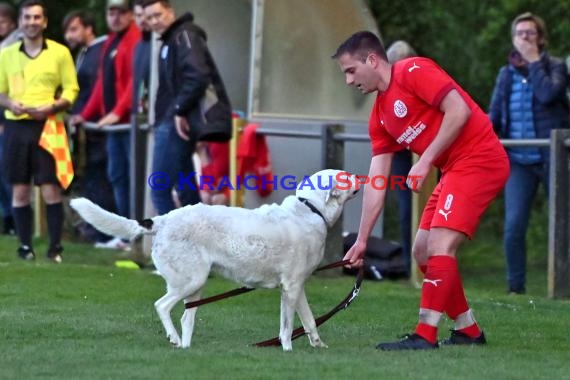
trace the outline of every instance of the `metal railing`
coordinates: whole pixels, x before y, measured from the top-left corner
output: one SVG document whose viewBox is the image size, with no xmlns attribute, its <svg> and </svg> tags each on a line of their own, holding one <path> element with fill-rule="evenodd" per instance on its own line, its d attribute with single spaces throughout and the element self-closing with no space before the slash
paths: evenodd
<svg viewBox="0 0 570 380">
<path fill-rule="evenodd" d="M 507 147 L 550 147 L 551 156 L 550 175 L 549 220 L 548 266 L 548 296 L 552 298 L 570 297 L 570 199 L 569 195 L 570 183 L 570 130 L 554 130 L 550 139 L 522 139 L 518 140 L 504 139 L 500 142 Z M 319 132 L 282 130 L 263 128 L 258 128 L 257 133 L 270 137 L 302 138 L 307 139 L 321 140 L 321 168 L 344 167 L 344 144 L 348 142 L 366 142 L 370 139 L 366 134 L 344 133 L 344 125 L 329 124 L 323 126 Z M 331 230 L 327 238 L 327 245 L 324 262 L 334 262 L 342 253 L 342 221 L 339 221 Z M 132 124 L 121 124 L 99 128 L 95 123 L 82 123 L 82 128 L 110 133 L 127 131 L 132 130 Z M 145 187 L 139 176 L 135 182 L 132 188 Z M 144 131 L 148 129 L 148 125 L 137 126 L 139 131 Z M 141 160 L 134 159 L 131 166 L 135 166 Z M 233 128 L 241 128 L 242 124 L 235 124 Z M 143 212 L 139 210 L 134 213 L 139 215 Z M 230 166 L 236 166 L 234 161 Z M 231 158 L 235 159 L 234 153 Z"/>
<path fill-rule="evenodd" d="M 91 122 L 85 122 L 81 124 L 81 127 L 87 130 L 93 131 L 97 131 L 109 133 L 123 132 L 130 131 L 132 127 L 131 123 L 116 124 L 107 126 L 99 127 L 97 123 Z M 137 126 L 140 130 L 147 130 L 151 127 L 145 123 Z"/>
<path fill-rule="evenodd" d="M 506 147 L 550 147 L 550 177 L 548 257 L 548 298 L 565 298 L 570 297 L 570 178 L 570 130 L 553 130 L 550 139 L 500 139 L 501 143 Z M 276 136 L 283 137 L 321 139 L 322 143 L 322 168 L 339 167 L 344 167 L 344 143 L 349 142 L 369 142 L 369 136 L 364 134 L 345 133 L 342 125 L 324 125 L 320 133 L 316 132 L 279 131 L 261 128 L 257 132 L 269 136 Z M 337 230 L 330 231 L 327 246 L 342 247 L 340 223 L 337 223 Z M 338 250 L 328 248 L 326 254 L 329 260 L 339 255 Z"/>
<path fill-rule="evenodd" d="M 85 122 L 80 125 L 86 130 L 102 132 L 108 133 L 125 132 L 131 130 L 131 123 L 118 124 L 110 125 L 101 127 L 96 124 L 98 123 L 90 122 Z"/>
</svg>

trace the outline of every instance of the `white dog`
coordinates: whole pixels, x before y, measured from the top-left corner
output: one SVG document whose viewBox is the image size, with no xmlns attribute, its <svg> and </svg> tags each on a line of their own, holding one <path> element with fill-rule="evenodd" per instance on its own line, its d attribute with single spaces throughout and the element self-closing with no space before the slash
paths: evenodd
<svg viewBox="0 0 570 380">
<path fill-rule="evenodd" d="M 301 182 L 296 191 L 296 196 L 289 196 L 280 204 L 266 205 L 253 210 L 249 209 L 198 204 L 174 210 L 167 214 L 138 222 L 107 212 L 85 198 L 71 200 L 71 205 L 86 221 L 105 233 L 128 239 L 133 239 L 143 234 L 153 234 L 152 258 L 156 267 L 167 283 L 167 293 L 154 304 L 166 331 L 167 337 L 175 347 L 190 348 L 196 309 L 185 309 L 181 320 L 182 340 L 173 324 L 170 313 L 174 305 L 183 299 L 185 303 L 198 300 L 211 270 L 248 287 L 275 288 L 281 286 L 281 312 L 279 337 L 284 351 L 292 350 L 291 337 L 296 310 L 313 347 L 326 347 L 318 334 L 315 322 L 304 292 L 304 283 L 323 259 L 327 229 L 335 223 L 341 214 L 345 202 L 356 194 L 358 187 L 356 178 L 345 172 L 334 170 L 323 170 Z"/>
</svg>

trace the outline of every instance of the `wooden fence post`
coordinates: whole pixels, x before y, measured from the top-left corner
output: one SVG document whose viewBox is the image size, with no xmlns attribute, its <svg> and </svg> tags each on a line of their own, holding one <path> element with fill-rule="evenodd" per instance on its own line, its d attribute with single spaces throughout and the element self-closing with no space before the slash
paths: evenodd
<svg viewBox="0 0 570 380">
<path fill-rule="evenodd" d="M 232 137 L 229 143 L 230 155 L 229 153 L 230 164 L 229 162 L 230 173 L 229 171 L 231 185 L 233 189 L 230 192 L 230 206 L 235 207 L 244 207 L 245 199 L 245 194 L 243 189 L 238 190 L 237 171 L 238 171 L 237 154 L 238 143 L 243 129 L 247 123 L 247 120 L 237 117 L 232 117 Z"/>
<path fill-rule="evenodd" d="M 568 145 L 565 141 L 570 141 L 570 130 L 559 129 L 552 131 L 551 138 L 550 159 L 551 157 L 550 177 L 549 218 L 548 271 L 548 298 L 554 298 L 570 297 L 570 204 L 569 200 L 570 176 L 570 158 Z"/>
</svg>

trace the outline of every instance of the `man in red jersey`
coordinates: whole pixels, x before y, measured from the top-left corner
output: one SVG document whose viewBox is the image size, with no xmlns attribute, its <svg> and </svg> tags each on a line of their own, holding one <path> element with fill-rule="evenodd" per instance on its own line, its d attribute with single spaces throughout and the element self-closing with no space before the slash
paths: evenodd
<svg viewBox="0 0 570 380">
<path fill-rule="evenodd" d="M 363 93 L 378 92 L 369 122 L 369 132 L 372 143 L 372 155 L 369 176 L 389 176 L 393 153 L 402 149 L 409 149 L 421 157 L 409 171 L 407 184 L 413 191 L 420 191 L 432 165 L 442 170 L 442 176 L 424 209 L 412 251 L 425 277 L 423 282 L 418 322 L 415 332 L 398 341 L 378 344 L 376 348 L 384 350 L 433 349 L 440 347 L 437 341 L 437 326 L 444 312 L 455 322 L 454 331 L 441 344 L 461 345 L 485 344 L 485 335 L 477 324 L 466 300 L 456 260 L 457 250 L 466 237 L 472 238 L 483 212 L 504 186 L 509 174 L 509 166 L 506 153 L 493 131 L 491 123 L 487 116 L 458 84 L 434 62 L 427 58 L 413 57 L 389 64 L 382 44 L 376 35 L 365 30 L 354 34 L 340 46 L 334 56 L 346 78 L 346 83 L 357 88 Z M 366 184 L 357 240 L 345 256 L 355 268 L 362 265 L 367 242 L 373 227 L 384 206 L 386 190 L 377 190 Z"/>
</svg>

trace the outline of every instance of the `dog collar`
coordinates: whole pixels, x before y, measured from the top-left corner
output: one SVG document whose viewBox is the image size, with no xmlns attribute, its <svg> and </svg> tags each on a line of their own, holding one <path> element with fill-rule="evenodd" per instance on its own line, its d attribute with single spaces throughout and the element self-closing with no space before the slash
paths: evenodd
<svg viewBox="0 0 570 380">
<path fill-rule="evenodd" d="M 314 213 L 321 217 L 325 223 L 325 225 L 328 225 L 326 220 L 322 214 L 308 199 L 300 197 L 298 197 L 299 201 L 304 204 Z"/>
</svg>

